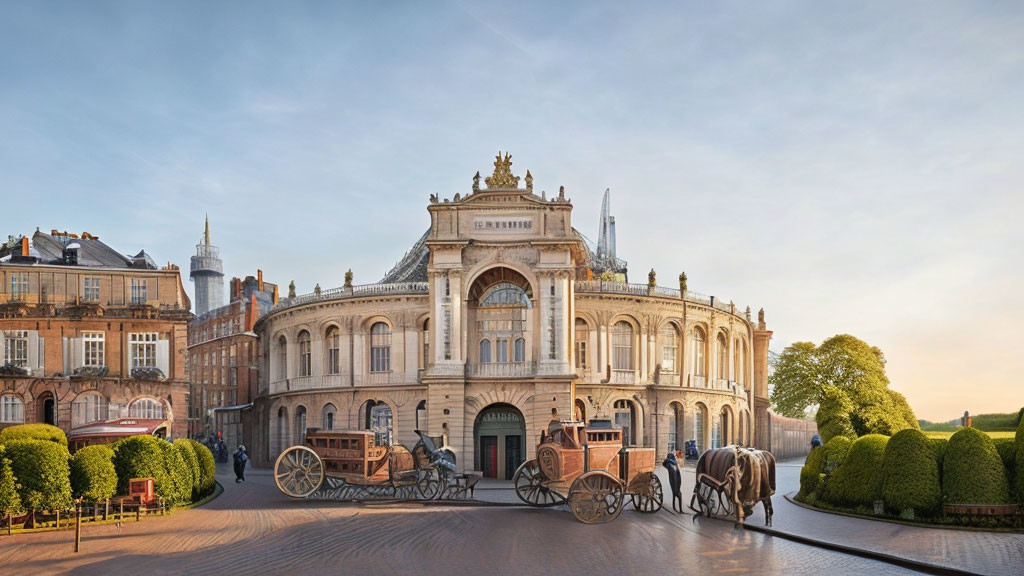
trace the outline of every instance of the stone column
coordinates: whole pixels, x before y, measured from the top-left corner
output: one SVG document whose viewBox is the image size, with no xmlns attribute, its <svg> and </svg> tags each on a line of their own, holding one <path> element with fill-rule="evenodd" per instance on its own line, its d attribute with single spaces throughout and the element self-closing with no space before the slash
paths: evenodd
<svg viewBox="0 0 1024 576">
<path fill-rule="evenodd" d="M 768 385 L 768 353 L 770 341 L 773 331 L 767 330 L 762 309 L 759 314 L 758 328 L 753 331 L 753 387 L 754 409 L 751 424 L 754 428 L 754 444 L 756 448 L 770 449 L 770 443 L 767 414 L 769 406 Z"/>
</svg>

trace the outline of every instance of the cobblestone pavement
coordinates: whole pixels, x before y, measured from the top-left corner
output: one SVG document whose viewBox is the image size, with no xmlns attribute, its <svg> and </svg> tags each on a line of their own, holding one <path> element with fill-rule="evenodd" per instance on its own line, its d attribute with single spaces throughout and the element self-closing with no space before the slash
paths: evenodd
<svg viewBox="0 0 1024 576">
<path fill-rule="evenodd" d="M 418 574 L 544 574 L 764 574 L 913 574 L 896 566 L 735 528 L 732 523 L 677 515 L 665 510 L 651 517 L 628 509 L 613 523 L 594 526 L 579 524 L 565 509 L 406 504 L 355 505 L 291 500 L 276 491 L 269 470 L 250 471 L 248 483 L 235 484 L 225 464 L 219 475 L 225 493 L 203 507 L 137 523 L 126 521 L 119 531 L 114 525 L 85 526 L 81 554 L 72 554 L 72 531 L 0 537 L 0 565 L 2 574 L 226 574 Z M 514 495 L 500 484 L 488 483 L 476 495 L 483 500 L 512 501 Z M 750 521 L 764 523 L 759 511 Z M 782 521 L 778 499 L 776 525 Z"/>
</svg>

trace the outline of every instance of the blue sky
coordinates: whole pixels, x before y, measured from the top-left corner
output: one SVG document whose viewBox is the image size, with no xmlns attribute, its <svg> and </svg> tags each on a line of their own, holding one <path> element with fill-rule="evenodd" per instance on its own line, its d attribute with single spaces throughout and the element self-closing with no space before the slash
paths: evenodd
<svg viewBox="0 0 1024 576">
<path fill-rule="evenodd" d="M 39 228 L 92 232 L 122 252 L 146 251 L 186 269 L 208 211 L 228 277 L 264 272 L 283 286 L 294 278 L 300 292 L 340 285 L 351 267 L 359 284 L 378 280 L 426 228 L 428 195 L 466 193 L 477 169 L 487 175 L 497 150 L 510 150 L 518 175 L 530 169 L 540 190 L 567 187 L 577 228 L 595 238 L 601 193 L 611 187 L 620 256 L 628 259 L 634 281 L 656 267 L 661 284 L 672 286 L 680 269 L 688 273 L 692 289 L 766 310 L 775 348 L 850 332 L 885 350 L 893 386 L 907 395 L 920 417 L 945 420 L 963 412 L 1014 411 L 1024 404 L 1022 334 L 1024 167 L 1024 5 L 1017 3 L 874 2 L 672 3 L 393 3 L 369 8 L 353 3 L 5 2 L 0 27 L 0 234 L 20 234 Z"/>
</svg>

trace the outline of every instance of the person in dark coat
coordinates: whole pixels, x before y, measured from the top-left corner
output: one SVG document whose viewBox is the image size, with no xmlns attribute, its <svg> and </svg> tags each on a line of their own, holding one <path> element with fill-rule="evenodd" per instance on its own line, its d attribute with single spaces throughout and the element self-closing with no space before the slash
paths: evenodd
<svg viewBox="0 0 1024 576">
<path fill-rule="evenodd" d="M 674 453 L 670 452 L 662 464 L 667 469 L 668 473 L 670 487 L 672 492 L 673 508 L 677 513 L 683 513 L 681 489 L 681 475 L 677 461 Z"/>
<path fill-rule="evenodd" d="M 245 445 L 239 445 L 237 451 L 234 456 L 234 471 L 236 475 L 236 483 L 245 482 L 244 470 L 248 460 Z"/>
</svg>

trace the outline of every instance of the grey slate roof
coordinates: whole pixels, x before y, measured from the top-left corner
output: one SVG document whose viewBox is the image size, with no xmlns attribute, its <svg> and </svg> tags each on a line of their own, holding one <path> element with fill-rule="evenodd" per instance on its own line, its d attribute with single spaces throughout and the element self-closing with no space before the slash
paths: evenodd
<svg viewBox="0 0 1024 576">
<path fill-rule="evenodd" d="M 382 278 L 381 283 L 411 282 L 422 282 L 427 281 L 427 266 L 429 259 L 429 251 L 426 242 L 430 232 L 429 228 L 395 266 Z"/>
<path fill-rule="evenodd" d="M 133 258 L 123 255 L 99 240 L 94 238 L 73 238 L 66 241 L 69 245 L 73 243 L 78 245 L 78 266 L 90 267 L 137 268 L 146 269 L 157 269 L 156 263 L 143 250 Z M 65 243 L 48 233 L 36 231 L 31 238 L 31 255 L 39 258 L 40 263 L 47 264 L 62 264 Z M 13 241 L 0 246 L 0 257 L 10 253 L 20 254 L 20 242 Z"/>
</svg>

